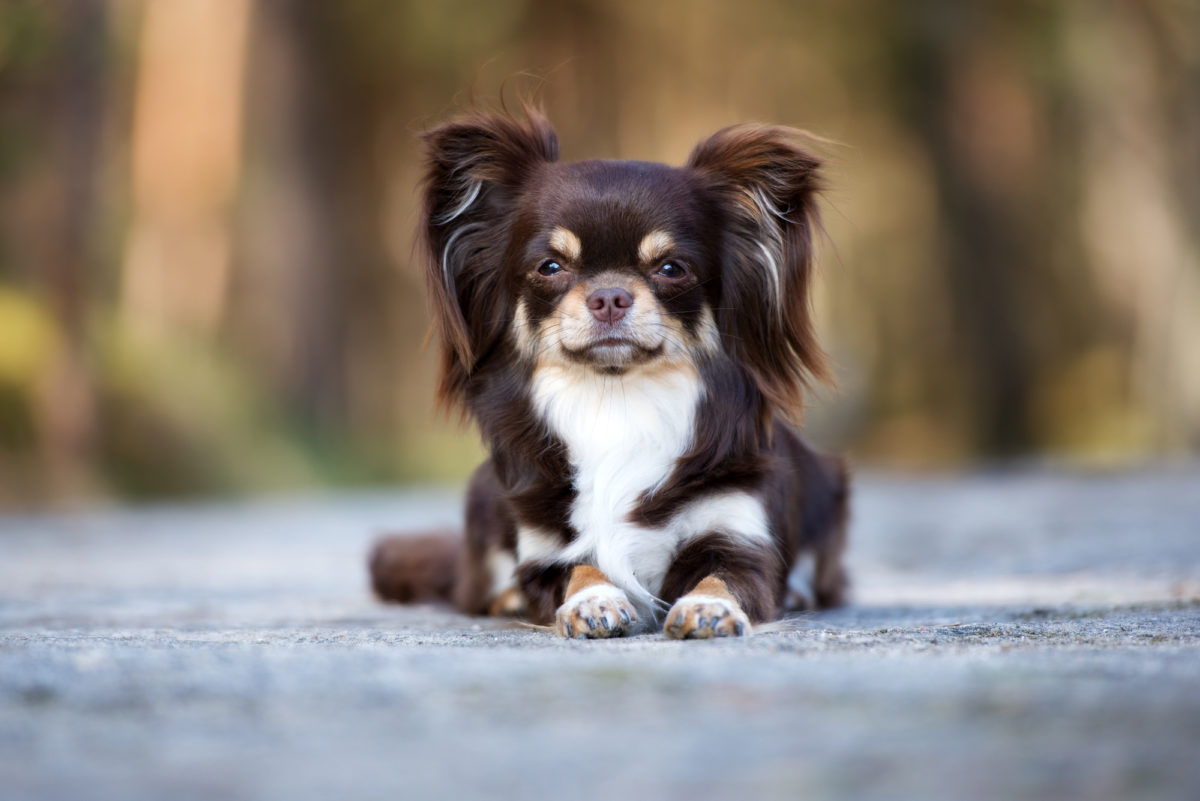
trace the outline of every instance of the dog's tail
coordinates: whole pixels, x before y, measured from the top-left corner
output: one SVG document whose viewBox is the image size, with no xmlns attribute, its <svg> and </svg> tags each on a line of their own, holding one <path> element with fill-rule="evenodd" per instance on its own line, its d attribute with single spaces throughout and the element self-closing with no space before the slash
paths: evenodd
<svg viewBox="0 0 1200 801">
<path fill-rule="evenodd" d="M 457 580 L 464 547 L 461 535 L 449 532 L 438 532 L 423 535 L 387 536 L 377 541 L 371 549 L 368 562 L 372 588 L 381 600 L 402 603 L 454 602 Z"/>
</svg>

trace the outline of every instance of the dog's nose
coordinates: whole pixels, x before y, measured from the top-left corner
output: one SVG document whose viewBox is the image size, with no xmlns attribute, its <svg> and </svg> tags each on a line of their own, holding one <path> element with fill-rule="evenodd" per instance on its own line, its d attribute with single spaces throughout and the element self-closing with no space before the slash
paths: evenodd
<svg viewBox="0 0 1200 801">
<path fill-rule="evenodd" d="M 627 310 L 633 305 L 633 298 L 626 290 L 618 288 L 605 288 L 594 291 L 587 299 L 587 305 L 593 316 L 597 320 L 604 323 L 615 323 L 624 317 Z"/>
</svg>

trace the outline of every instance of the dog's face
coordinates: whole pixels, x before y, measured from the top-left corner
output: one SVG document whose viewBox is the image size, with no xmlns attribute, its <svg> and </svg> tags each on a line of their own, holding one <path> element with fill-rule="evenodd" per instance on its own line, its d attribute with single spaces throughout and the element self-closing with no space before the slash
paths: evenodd
<svg viewBox="0 0 1200 801">
<path fill-rule="evenodd" d="M 522 353 L 535 364 L 561 364 L 613 375 L 693 361 L 698 355 L 719 350 L 719 338 L 712 312 L 719 300 L 717 275 L 714 209 L 705 207 L 703 189 L 692 175 L 662 165 L 621 162 L 587 162 L 579 164 L 545 166 L 528 184 L 514 228 L 520 238 L 513 242 L 507 270 L 509 296 L 515 299 L 512 334 Z"/>
<path fill-rule="evenodd" d="M 751 378 L 771 413 L 792 417 L 798 410 L 805 381 L 825 375 L 822 356 L 814 341 L 807 307 L 818 161 L 795 144 L 795 131 L 750 126 L 728 129 L 699 144 L 684 168 L 642 162 L 604 161 L 558 164 L 555 135 L 543 118 L 530 112 L 524 122 L 502 115 L 480 115 L 436 129 L 427 135 L 430 150 L 425 199 L 425 236 L 428 247 L 431 298 L 443 344 L 442 399 L 468 402 L 470 379 L 482 360 L 508 350 L 531 366 L 560 365 L 617 377 L 724 357 L 737 361 Z"/>
</svg>

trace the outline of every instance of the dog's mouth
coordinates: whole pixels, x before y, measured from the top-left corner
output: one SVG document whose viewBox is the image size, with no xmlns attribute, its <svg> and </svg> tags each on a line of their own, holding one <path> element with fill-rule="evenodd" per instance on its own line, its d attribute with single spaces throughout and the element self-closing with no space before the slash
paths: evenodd
<svg viewBox="0 0 1200 801">
<path fill-rule="evenodd" d="M 608 336 L 591 343 L 583 349 L 589 351 L 603 351 L 616 348 L 623 348 L 646 349 L 635 341 L 622 337 L 612 336 Z"/>
<path fill-rule="evenodd" d="M 573 361 L 591 366 L 602 372 L 611 373 L 621 373 L 633 366 L 651 361 L 662 355 L 663 347 L 662 343 L 650 346 L 625 337 L 605 336 L 578 348 L 563 347 L 564 353 Z"/>
</svg>

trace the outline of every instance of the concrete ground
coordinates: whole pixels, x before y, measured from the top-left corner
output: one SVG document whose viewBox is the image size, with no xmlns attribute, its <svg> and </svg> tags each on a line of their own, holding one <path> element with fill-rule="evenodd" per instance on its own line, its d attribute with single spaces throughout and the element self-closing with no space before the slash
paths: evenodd
<svg viewBox="0 0 1200 801">
<path fill-rule="evenodd" d="M 1190 799 L 1200 798 L 1200 465 L 1095 477 L 1029 470 L 948 478 L 859 477 L 850 555 L 856 602 L 846 609 L 790 619 L 781 630 L 738 641 L 673 643 L 653 634 L 615 641 L 562 641 L 546 633 L 438 610 L 377 605 L 367 593 L 362 558 L 375 533 L 456 523 L 457 494 L 441 491 L 0 518 L 0 799 L 369 799 L 566 797 L 578 799 Z"/>
</svg>

